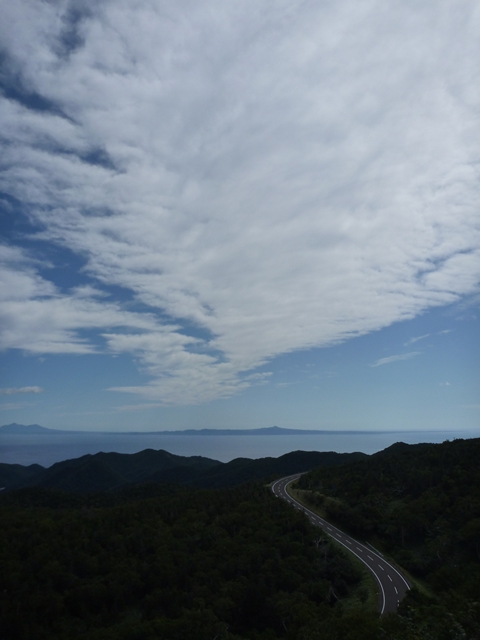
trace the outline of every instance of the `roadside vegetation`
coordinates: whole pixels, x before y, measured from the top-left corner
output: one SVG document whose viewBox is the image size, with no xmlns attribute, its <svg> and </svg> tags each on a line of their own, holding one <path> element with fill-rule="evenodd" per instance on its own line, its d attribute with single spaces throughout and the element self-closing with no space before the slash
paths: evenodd
<svg viewBox="0 0 480 640">
<path fill-rule="evenodd" d="M 422 638 L 480 638 L 480 495 L 480 439 L 460 440 L 440 444 L 406 445 L 399 443 L 362 461 L 333 469 L 317 469 L 302 476 L 297 484 L 298 493 L 308 505 L 320 511 L 322 515 L 360 540 L 369 542 L 388 555 L 406 570 L 416 586 L 402 604 L 400 612 Z"/>
<path fill-rule="evenodd" d="M 421 588 L 414 588 L 401 604 L 398 613 L 380 617 L 375 610 L 375 592 L 368 574 L 304 516 L 273 495 L 263 483 L 249 483 L 226 489 L 197 489 L 161 484 L 136 485 L 118 492 L 71 493 L 40 487 L 19 489 L 0 496 L 0 612 L 2 640 L 155 640 L 464 640 L 480 638 L 480 503 L 479 440 L 459 441 L 437 445 L 396 445 L 363 461 L 316 470 L 302 476 L 296 488 L 323 515 L 358 538 L 371 543 L 407 570 Z"/>
<path fill-rule="evenodd" d="M 144 487 L 128 494 L 86 496 L 70 495 L 43 489 L 26 489 L 8 494 L 2 502 L 0 539 L 2 639 L 124 639 L 211 640 L 215 638 L 261 640 L 280 638 L 336 637 L 337 630 L 344 627 L 349 619 L 361 620 L 366 629 L 376 624 L 376 615 L 342 606 L 361 587 L 362 575 L 347 557 L 324 538 L 318 542 L 318 532 L 307 520 L 260 485 L 248 485 L 223 491 Z M 142 493 L 156 493 L 156 497 L 142 497 Z"/>
</svg>

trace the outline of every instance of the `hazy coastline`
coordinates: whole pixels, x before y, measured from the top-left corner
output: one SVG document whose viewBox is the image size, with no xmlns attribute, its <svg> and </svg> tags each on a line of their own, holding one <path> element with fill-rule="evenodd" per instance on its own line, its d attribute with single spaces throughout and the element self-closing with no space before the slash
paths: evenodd
<svg viewBox="0 0 480 640">
<path fill-rule="evenodd" d="M 458 438 L 470 438 L 479 436 L 479 431 L 400 431 L 364 432 L 340 431 L 310 432 L 290 430 L 282 435 L 253 435 L 247 431 L 234 437 L 225 433 L 204 435 L 200 432 L 188 433 L 183 432 L 157 433 L 139 432 L 119 433 L 67 431 L 57 432 L 52 430 L 46 435 L 42 433 L 10 433 L 0 432 L 0 463 L 29 465 L 37 463 L 45 466 L 90 453 L 115 451 L 121 453 L 134 453 L 148 448 L 165 450 L 181 456 L 200 455 L 226 462 L 239 457 L 253 458 L 276 457 L 295 450 L 312 451 L 333 451 L 344 453 L 358 451 L 370 454 L 381 450 L 400 440 L 410 444 L 422 442 L 441 442 Z"/>
</svg>

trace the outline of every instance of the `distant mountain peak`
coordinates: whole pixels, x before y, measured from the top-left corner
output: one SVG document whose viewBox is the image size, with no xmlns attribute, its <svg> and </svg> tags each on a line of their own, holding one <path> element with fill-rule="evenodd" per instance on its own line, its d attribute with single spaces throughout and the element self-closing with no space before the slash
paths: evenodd
<svg viewBox="0 0 480 640">
<path fill-rule="evenodd" d="M 43 427 L 37 424 L 25 425 L 20 424 L 16 423 L 13 423 L 0 427 L 0 433 L 7 434 L 39 434 L 52 433 L 53 430 Z"/>
</svg>

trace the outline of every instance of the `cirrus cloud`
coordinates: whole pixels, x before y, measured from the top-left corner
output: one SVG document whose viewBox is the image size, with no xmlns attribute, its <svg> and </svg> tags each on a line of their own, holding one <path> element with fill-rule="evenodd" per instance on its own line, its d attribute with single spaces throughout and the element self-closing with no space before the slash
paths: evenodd
<svg viewBox="0 0 480 640">
<path fill-rule="evenodd" d="M 437 5 L 346 1 L 311 4 L 298 1 L 224 3 L 217 0 L 175 3 L 121 0 L 89 4 L 72 20 L 72 2 L 40 3 L 23 0 L 2 6 L 5 52 L 0 116 L 6 124 L 3 142 L 1 190 L 17 200 L 39 228 L 36 239 L 64 247 L 85 259 L 83 274 L 91 279 L 91 288 L 61 291 L 28 259 L 10 261 L 1 346 L 37 353 L 130 353 L 151 379 L 146 385 L 114 388 L 165 403 L 201 402 L 231 395 L 259 381 L 254 371 L 277 355 L 295 350 L 330 345 L 413 317 L 434 306 L 446 305 L 478 290 L 480 275 L 480 237 L 477 223 L 480 135 L 477 80 L 480 65 L 478 5 L 468 0 Z M 100 295 L 108 286 L 128 291 L 140 310 L 133 311 L 123 299 Z M 378 360 L 373 366 L 414 356 L 406 354 Z"/>
<path fill-rule="evenodd" d="M 44 389 L 38 386 L 24 386 L 26 387 L 14 388 L 0 388 L 0 396 L 7 396 L 21 394 L 27 394 L 31 393 L 36 394 L 43 393 Z"/>
<path fill-rule="evenodd" d="M 374 363 L 369 366 L 376 367 L 395 362 L 399 361 L 408 360 L 417 356 L 421 354 L 421 352 L 411 352 L 403 354 L 399 354 L 386 357 L 382 358 L 378 360 Z"/>
</svg>

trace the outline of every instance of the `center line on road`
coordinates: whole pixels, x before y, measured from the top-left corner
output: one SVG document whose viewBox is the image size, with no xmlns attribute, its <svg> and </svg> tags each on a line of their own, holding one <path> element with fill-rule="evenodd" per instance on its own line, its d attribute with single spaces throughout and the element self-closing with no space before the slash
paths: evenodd
<svg viewBox="0 0 480 640">
<path fill-rule="evenodd" d="M 291 505 L 300 510 L 309 517 L 310 521 L 326 531 L 344 547 L 348 544 L 350 548 L 349 551 L 355 555 L 361 560 L 375 577 L 381 592 L 381 600 L 379 606 L 380 614 L 383 614 L 388 605 L 384 588 L 385 584 L 375 572 L 373 564 L 378 557 L 374 558 L 367 553 L 371 550 L 364 546 L 360 547 L 360 543 L 356 543 L 355 539 L 348 539 L 347 534 L 337 529 L 334 525 L 331 526 L 319 516 L 290 497 L 287 492 L 288 485 L 300 476 L 287 477 L 282 484 L 272 484 L 272 489 L 275 494 L 278 490 L 278 496 L 288 501 Z M 407 589 L 411 588 L 405 578 L 393 567 L 386 561 L 384 561 L 385 567 L 378 564 L 377 565 L 382 571 L 386 571 L 386 566 L 389 566 L 405 583 Z M 400 598 L 398 590 L 396 586 L 392 584 L 398 599 L 397 604 L 399 603 Z M 372 564 L 365 563 L 365 554 Z M 394 583 L 391 575 L 387 574 L 391 583 Z M 353 549 L 354 545 L 359 554 L 357 554 Z"/>
</svg>

